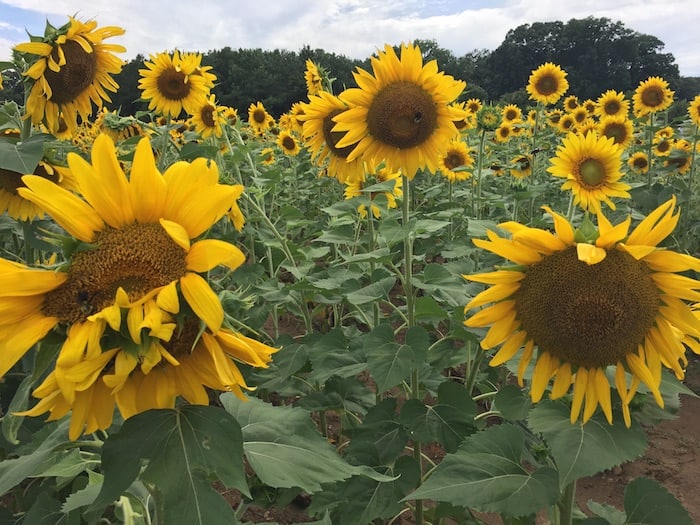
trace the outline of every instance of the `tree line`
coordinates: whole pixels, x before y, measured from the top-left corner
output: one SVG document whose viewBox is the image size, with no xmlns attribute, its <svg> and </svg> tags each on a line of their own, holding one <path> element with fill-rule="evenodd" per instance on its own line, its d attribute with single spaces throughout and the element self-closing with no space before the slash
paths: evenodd
<svg viewBox="0 0 700 525">
<path fill-rule="evenodd" d="M 571 94 L 578 96 L 580 100 L 594 99 L 610 88 L 630 95 L 640 82 L 651 76 L 659 76 L 667 80 L 674 91 L 676 100 L 685 101 L 700 93 L 700 77 L 681 77 L 673 54 L 663 52 L 665 44 L 656 37 L 637 32 L 607 18 L 586 17 L 565 22 L 539 22 L 521 25 L 509 31 L 500 45 L 494 50 L 475 50 L 462 56 L 455 56 L 453 52 L 440 46 L 435 40 L 415 40 L 423 52 L 426 61 L 436 59 L 441 70 L 468 83 L 462 99 L 477 98 L 487 102 L 501 101 L 526 106 L 527 98 L 524 88 L 531 71 L 546 61 L 558 64 L 568 73 Z M 358 66 L 369 70 L 369 59 L 359 60 L 305 46 L 297 52 L 288 50 L 234 49 L 227 47 L 202 53 L 202 64 L 212 66 L 218 82 L 213 90 L 218 104 L 236 108 L 243 116 L 250 104 L 259 101 L 276 117 L 289 110 L 293 103 L 307 98 L 304 78 L 305 64 L 307 58 L 327 70 L 334 79 L 333 87 L 336 93 L 355 85 L 352 73 Z M 107 106 L 110 110 L 120 108 L 122 115 L 132 115 L 148 107 L 140 98 L 138 70 L 143 68 L 144 56 L 139 55 L 126 64 L 116 79 L 120 88 Z M 21 103 L 22 90 L 18 77 L 5 78 L 6 89 L 0 92 L 0 99 L 14 99 Z"/>
</svg>

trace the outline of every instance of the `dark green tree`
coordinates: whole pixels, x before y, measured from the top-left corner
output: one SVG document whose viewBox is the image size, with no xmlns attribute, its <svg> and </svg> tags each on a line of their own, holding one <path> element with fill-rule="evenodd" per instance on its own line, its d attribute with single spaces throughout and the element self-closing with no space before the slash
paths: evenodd
<svg viewBox="0 0 700 525">
<path fill-rule="evenodd" d="M 565 23 L 555 22 L 524 24 L 508 32 L 502 44 L 488 56 L 484 80 L 490 96 L 494 98 L 523 89 L 532 70 L 545 62 L 554 62 L 567 71 L 570 85 L 574 87 L 574 94 L 582 98 L 597 98 L 604 90 L 613 89 L 628 92 L 635 89 L 639 82 L 650 76 L 660 76 L 672 84 L 679 79 L 679 71 L 672 54 L 662 52 L 665 44 L 657 38 L 628 29 L 620 22 L 614 22 L 606 18 L 587 17 L 583 19 L 572 19 Z"/>
</svg>

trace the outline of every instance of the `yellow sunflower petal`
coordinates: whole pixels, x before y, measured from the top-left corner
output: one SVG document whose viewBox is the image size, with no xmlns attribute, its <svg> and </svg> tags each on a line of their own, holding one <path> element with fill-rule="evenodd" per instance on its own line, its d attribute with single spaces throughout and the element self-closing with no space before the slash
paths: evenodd
<svg viewBox="0 0 700 525">
<path fill-rule="evenodd" d="M 245 257 L 243 253 L 239 248 L 232 244 L 218 239 L 204 239 L 193 244 L 186 258 L 187 266 L 188 270 L 200 273 L 206 272 L 214 268 L 219 265 L 224 265 L 231 269 L 235 269 L 245 261 Z"/>
<path fill-rule="evenodd" d="M 196 273 L 188 272 L 180 280 L 181 289 L 185 299 L 197 316 L 204 321 L 211 331 L 215 333 L 219 331 L 223 322 L 224 315 L 223 308 L 217 296 L 208 284 L 208 282 Z"/>
</svg>

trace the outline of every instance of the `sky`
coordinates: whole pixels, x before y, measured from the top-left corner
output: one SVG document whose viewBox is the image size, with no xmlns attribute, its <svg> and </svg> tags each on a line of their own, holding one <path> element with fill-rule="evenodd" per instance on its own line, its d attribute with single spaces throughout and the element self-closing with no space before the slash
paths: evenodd
<svg viewBox="0 0 700 525">
<path fill-rule="evenodd" d="M 225 47 L 299 51 L 304 45 L 363 60 L 388 43 L 393 45 L 418 39 L 429 39 L 458 56 L 477 50 L 492 50 L 499 46 L 508 31 L 524 24 L 553 21 L 565 22 L 572 18 L 603 17 L 622 22 L 627 29 L 654 36 L 665 44 L 663 51 L 674 55 L 682 76 L 700 76 L 700 7 L 697 0 L 586 0 L 401 0 L 397 2 L 386 0 L 203 0 L 190 1 L 170 0 L 0 0 L 0 61 L 9 60 L 12 46 L 29 40 L 26 32 L 42 36 L 47 19 L 54 26 L 63 25 L 71 14 L 82 20 L 95 19 L 99 26 L 117 25 L 127 30 L 123 36 L 110 38 L 105 43 L 122 43 L 128 50 L 120 57 L 129 60 L 140 54 L 144 56 L 172 50 L 207 52 Z"/>
</svg>

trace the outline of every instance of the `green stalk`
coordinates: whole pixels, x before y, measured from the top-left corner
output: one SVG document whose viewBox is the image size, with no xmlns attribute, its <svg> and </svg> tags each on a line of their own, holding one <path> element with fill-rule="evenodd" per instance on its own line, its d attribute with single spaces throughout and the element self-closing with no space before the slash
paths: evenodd
<svg viewBox="0 0 700 525">
<path fill-rule="evenodd" d="M 576 485 L 576 481 L 574 480 L 566 486 L 560 500 L 557 505 L 559 513 L 556 523 L 558 525 L 573 525 L 573 516 L 575 505 Z"/>
<path fill-rule="evenodd" d="M 485 142 L 486 130 L 482 130 L 479 141 L 479 146 L 477 160 L 476 180 L 477 184 L 476 193 L 476 197 L 477 205 L 475 210 L 474 194 L 472 191 L 472 213 L 477 219 L 481 219 L 481 179 L 483 167 L 484 147 Z"/>
<path fill-rule="evenodd" d="M 370 204 L 367 217 L 368 231 L 368 250 L 371 254 L 376 248 L 376 240 L 374 228 L 374 217 Z M 373 301 L 373 324 L 372 328 L 376 328 L 379 324 L 380 314 L 379 305 L 377 301 Z M 374 274 L 376 266 L 374 260 L 370 260 L 370 279 Z"/>
</svg>

